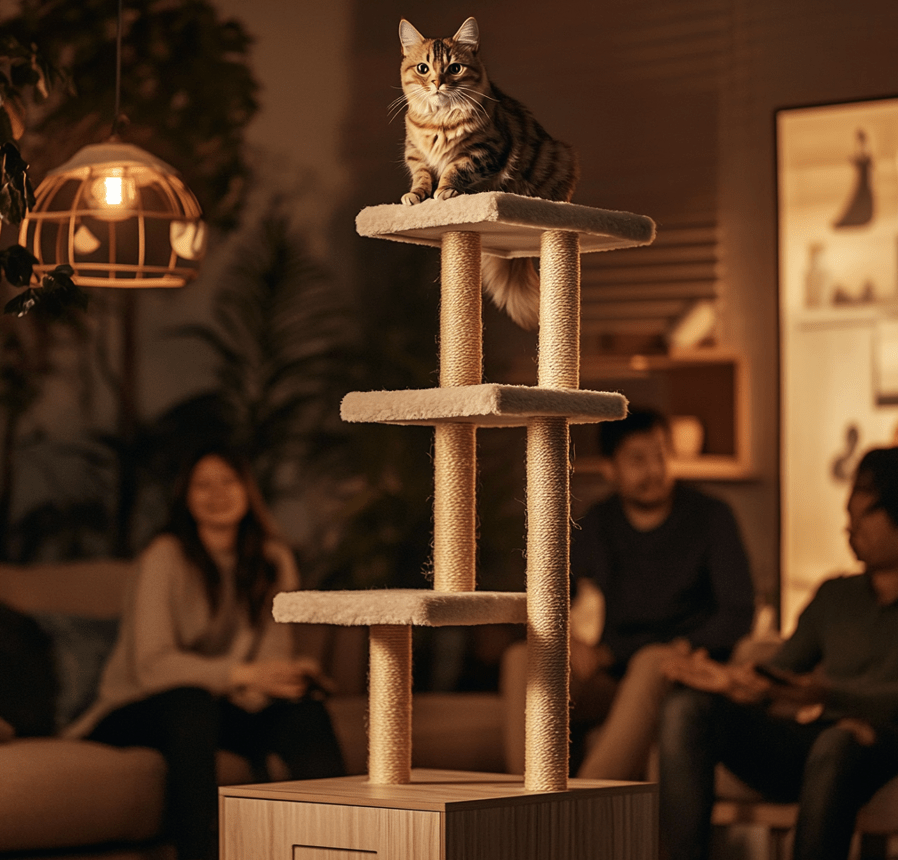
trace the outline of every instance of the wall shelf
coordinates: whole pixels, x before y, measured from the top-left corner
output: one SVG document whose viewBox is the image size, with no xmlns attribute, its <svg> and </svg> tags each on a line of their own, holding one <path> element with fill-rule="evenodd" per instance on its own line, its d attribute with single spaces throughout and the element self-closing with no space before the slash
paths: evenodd
<svg viewBox="0 0 898 860">
<path fill-rule="evenodd" d="M 581 372 L 581 384 L 593 390 L 624 391 L 632 406 L 649 406 L 657 408 L 670 416 L 697 416 L 704 429 L 704 443 L 700 454 L 692 458 L 673 458 L 672 469 L 677 478 L 701 481 L 744 481 L 753 478 L 748 442 L 747 380 L 743 361 L 735 352 L 714 348 L 705 348 L 658 355 L 611 356 L 584 356 Z M 595 428 L 571 427 L 575 455 L 574 476 L 588 482 L 600 479 L 601 471 Z"/>
</svg>

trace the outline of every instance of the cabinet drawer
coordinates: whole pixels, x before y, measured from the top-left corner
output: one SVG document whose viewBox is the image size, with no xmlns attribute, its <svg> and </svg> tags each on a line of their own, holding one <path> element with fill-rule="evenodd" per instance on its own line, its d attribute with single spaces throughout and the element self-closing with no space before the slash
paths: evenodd
<svg viewBox="0 0 898 860">
<path fill-rule="evenodd" d="M 440 857 L 441 849 L 441 816 L 439 812 L 317 803 L 275 801 L 253 798 L 221 797 L 221 860 L 375 860 L 427 860 Z"/>
</svg>

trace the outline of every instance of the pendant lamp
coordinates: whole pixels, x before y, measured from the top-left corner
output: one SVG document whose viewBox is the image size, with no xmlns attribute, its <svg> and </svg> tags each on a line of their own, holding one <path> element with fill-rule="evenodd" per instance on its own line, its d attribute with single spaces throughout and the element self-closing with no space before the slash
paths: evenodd
<svg viewBox="0 0 898 860">
<path fill-rule="evenodd" d="M 51 271 L 59 264 L 69 264 L 74 271 L 73 280 L 81 287 L 182 287 L 195 276 L 204 253 L 206 232 L 197 200 L 172 167 L 140 148 L 114 140 L 84 147 L 62 166 L 50 172 L 35 191 L 35 204 L 21 224 L 19 241 L 39 262 L 33 267 L 38 277 Z"/>
<path fill-rule="evenodd" d="M 49 172 L 35 192 L 35 203 L 21 223 L 19 241 L 39 262 L 33 267 L 38 278 L 63 263 L 74 270 L 72 280 L 81 287 L 182 287 L 196 275 L 206 247 L 206 230 L 199 203 L 174 168 L 139 147 L 120 141 L 116 134 L 120 118 L 120 93 L 122 8 L 119 0 L 116 63 L 116 102 L 112 136 L 104 143 L 85 146 L 59 168 Z"/>
</svg>

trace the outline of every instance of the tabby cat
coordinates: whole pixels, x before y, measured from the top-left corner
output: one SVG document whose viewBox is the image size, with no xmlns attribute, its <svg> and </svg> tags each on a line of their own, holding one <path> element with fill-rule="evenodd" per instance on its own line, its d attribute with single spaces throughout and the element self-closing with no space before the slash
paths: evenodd
<svg viewBox="0 0 898 860">
<path fill-rule="evenodd" d="M 411 189 L 402 198 L 402 204 L 415 205 L 431 195 L 439 201 L 464 193 L 498 191 L 562 201 L 570 200 L 578 175 L 576 155 L 570 146 L 552 138 L 521 103 L 508 96 L 491 83 L 479 55 L 479 28 L 474 18 L 470 16 L 452 38 L 426 39 L 404 18 L 398 27 L 403 54 L 401 77 L 406 113 L 405 161 L 411 176 Z M 483 286 L 496 305 L 524 328 L 533 328 L 538 324 L 539 280 L 530 259 L 507 259 L 483 255 Z"/>
</svg>

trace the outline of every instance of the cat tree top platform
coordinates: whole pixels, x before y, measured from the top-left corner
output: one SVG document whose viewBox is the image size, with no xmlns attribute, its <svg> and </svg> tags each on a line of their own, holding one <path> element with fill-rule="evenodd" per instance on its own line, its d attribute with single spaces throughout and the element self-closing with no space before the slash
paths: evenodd
<svg viewBox="0 0 898 860">
<path fill-rule="evenodd" d="M 363 236 L 440 247 L 443 233 L 459 231 L 480 233 L 482 252 L 501 257 L 539 257 L 542 234 L 549 230 L 574 232 L 580 235 L 580 254 L 651 244 L 655 235 L 655 223 L 646 216 L 500 192 L 484 192 L 477 194 L 467 194 L 440 201 L 429 199 L 413 206 L 387 204 L 364 208 L 356 218 L 357 232 Z"/>
<path fill-rule="evenodd" d="M 277 622 L 321 623 L 345 626 L 405 625 L 434 627 L 449 626 L 476 626 L 486 624 L 526 624 L 526 594 L 518 592 L 477 591 L 473 592 L 439 592 L 428 589 L 386 589 L 379 590 L 325 591 L 280 592 L 274 597 L 273 616 Z"/>
<path fill-rule="evenodd" d="M 593 423 L 624 418 L 627 411 L 627 399 L 619 393 L 495 384 L 397 391 L 349 392 L 341 403 L 341 418 L 346 422 L 404 424 L 473 423 L 479 426 L 523 426 L 533 417 L 567 417 L 571 423 Z"/>
</svg>

